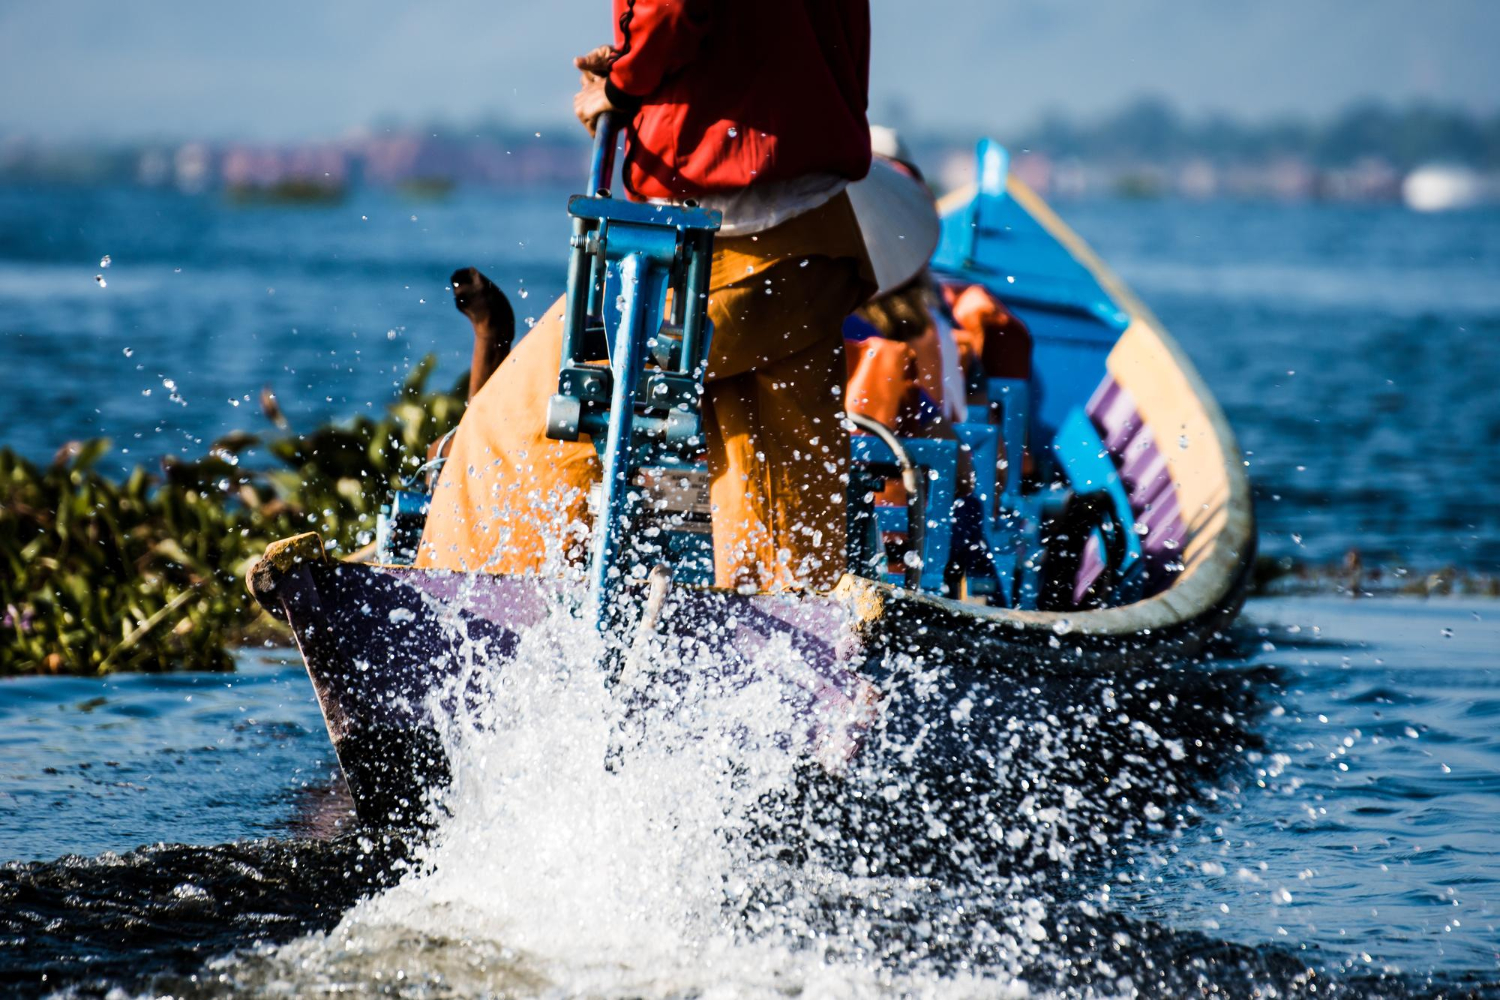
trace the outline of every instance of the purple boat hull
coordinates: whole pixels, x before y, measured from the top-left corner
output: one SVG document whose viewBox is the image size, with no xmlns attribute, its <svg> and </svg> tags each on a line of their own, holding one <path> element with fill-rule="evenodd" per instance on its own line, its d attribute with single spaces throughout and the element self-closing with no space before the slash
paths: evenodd
<svg viewBox="0 0 1500 1000">
<path fill-rule="evenodd" d="M 379 825 L 417 823 L 427 809 L 427 789 L 445 782 L 449 771 L 437 715 L 459 711 L 465 694 L 474 691 L 471 663 L 486 671 L 503 671 L 516 655 L 525 632 L 564 610 L 571 596 L 561 583 L 533 578 L 454 573 L 322 560 L 303 556 L 251 584 L 258 597 L 291 625 L 362 822 Z M 684 588 L 671 596 L 655 630 L 666 640 L 687 638 L 707 645 L 729 673 L 740 672 L 746 680 L 775 681 L 797 722 L 782 742 L 833 772 L 857 755 L 862 737 L 878 714 L 877 689 L 854 669 L 864 654 L 845 607 L 828 597 L 788 595 L 749 595 Z M 772 643 L 786 643 L 793 655 L 758 656 Z"/>
</svg>

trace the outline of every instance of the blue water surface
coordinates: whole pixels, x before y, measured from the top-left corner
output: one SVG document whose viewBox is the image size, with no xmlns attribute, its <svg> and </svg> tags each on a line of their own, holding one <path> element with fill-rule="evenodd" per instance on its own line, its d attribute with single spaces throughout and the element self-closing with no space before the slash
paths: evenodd
<svg viewBox="0 0 1500 1000">
<path fill-rule="evenodd" d="M 215 437 L 236 429 L 268 430 L 255 400 L 270 385 L 297 429 L 384 406 L 411 365 L 430 352 L 440 357 L 437 381 L 452 383 L 468 365 L 472 338 L 444 283 L 455 267 L 478 266 L 510 293 L 523 327 L 561 294 L 567 239 L 566 186 L 513 193 L 466 191 L 429 203 L 366 190 L 327 206 L 232 205 L 214 198 L 132 189 L 0 189 L 0 365 L 19 373 L 0 397 L 0 442 L 42 460 L 68 439 L 104 435 L 116 442 L 115 467 L 202 452 Z M 1367 563 L 1422 572 L 1450 566 L 1486 572 L 1500 570 L 1500 464 L 1489 460 L 1500 435 L 1500 210 L 1421 215 L 1397 206 L 1086 201 L 1059 203 L 1061 213 L 1135 289 L 1185 347 L 1225 409 L 1251 464 L 1265 553 L 1323 564 L 1360 548 Z"/>
<path fill-rule="evenodd" d="M 116 674 L 101 678 L 35 677 L 0 680 L 0 861 L 43 860 L 70 854 L 94 855 L 104 851 L 122 852 L 160 841 L 208 843 L 316 827 L 325 804 L 341 823 L 349 803 L 307 675 L 293 651 L 243 653 L 235 673 Z"/>
</svg>

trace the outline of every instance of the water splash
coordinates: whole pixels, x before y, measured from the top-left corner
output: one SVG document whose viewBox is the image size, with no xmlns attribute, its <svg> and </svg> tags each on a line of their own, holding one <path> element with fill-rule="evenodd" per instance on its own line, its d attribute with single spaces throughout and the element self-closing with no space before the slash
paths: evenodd
<svg viewBox="0 0 1500 1000">
<path fill-rule="evenodd" d="M 1014 675 L 938 659 L 887 659 L 864 665 L 883 693 L 882 715 L 851 767 L 837 768 L 791 752 L 802 704 L 781 679 L 796 674 L 796 654 L 784 645 L 737 665 L 691 641 L 651 646 L 644 684 L 611 686 L 603 680 L 611 649 L 563 610 L 524 635 L 518 655 L 500 674 L 489 674 L 478 642 L 448 698 L 460 706 L 442 728 L 453 782 L 432 800 L 436 827 L 417 845 L 365 832 L 326 843 L 274 842 L 0 868 L 0 934 L 35 942 L 29 954 L 0 958 L 0 983 L 93 983 L 174 996 L 296 996 L 333 992 L 398 996 L 865 996 L 1154 995 L 1330 992 L 1295 952 L 1272 945 L 1244 946 L 1114 903 L 1184 861 L 1213 824 L 1214 798 L 1235 808 L 1241 766 L 1259 752 L 1245 729 L 1258 724 L 1253 692 L 1266 683 L 1252 669 L 1158 669 L 1101 676 Z M 110 943 L 143 915 L 192 911 L 192 923 L 123 951 Z M 74 944 L 56 943 L 45 928 L 60 918 Z M 242 858 L 262 874 L 244 896 Z"/>
<path fill-rule="evenodd" d="M 1234 726 L 1222 708 L 1178 697 L 1194 683 L 1182 672 L 1103 678 L 1004 678 L 940 659 L 888 658 L 867 667 L 883 694 L 881 718 L 852 767 L 831 767 L 797 751 L 807 703 L 783 679 L 795 673 L 795 651 L 775 643 L 747 663 L 732 664 L 697 640 L 654 640 L 639 684 L 611 685 L 607 666 L 617 651 L 561 609 L 523 637 L 514 661 L 492 674 L 478 654 L 439 703 L 463 706 L 441 717 L 452 781 L 431 802 L 436 825 L 397 885 L 356 905 L 335 927 L 282 946 L 220 961 L 217 974 L 245 992 L 306 991 L 373 982 L 397 995 L 768 995 L 1019 995 L 1037 985 L 1106 984 L 1115 992 L 1152 937 L 1109 914 L 1109 885 L 1134 865 L 1134 844 L 1152 844 L 1186 821 L 1191 780 L 1220 766 L 1212 750 Z"/>
</svg>

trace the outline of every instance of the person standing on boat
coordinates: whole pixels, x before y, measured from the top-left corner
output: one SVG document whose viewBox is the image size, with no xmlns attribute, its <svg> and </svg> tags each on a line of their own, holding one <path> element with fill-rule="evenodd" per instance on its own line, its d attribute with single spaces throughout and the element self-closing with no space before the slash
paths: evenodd
<svg viewBox="0 0 1500 1000">
<path fill-rule="evenodd" d="M 573 108 L 589 131 L 607 110 L 630 119 L 622 175 L 632 200 L 694 201 L 725 216 L 714 252 L 708 307 L 714 330 L 704 401 L 717 584 L 751 590 L 832 586 L 844 570 L 848 437 L 843 410 L 843 321 L 878 285 L 845 188 L 870 169 L 871 145 L 866 115 L 870 32 L 868 0 L 758 0 L 751 4 L 707 0 L 614 0 L 614 41 L 574 60 L 583 77 Z M 510 574 L 535 571 L 550 557 L 575 555 L 589 487 L 600 477 L 592 444 L 549 440 L 543 433 L 547 399 L 555 391 L 563 307 L 557 302 L 471 402 L 434 495 L 417 565 Z"/>
</svg>

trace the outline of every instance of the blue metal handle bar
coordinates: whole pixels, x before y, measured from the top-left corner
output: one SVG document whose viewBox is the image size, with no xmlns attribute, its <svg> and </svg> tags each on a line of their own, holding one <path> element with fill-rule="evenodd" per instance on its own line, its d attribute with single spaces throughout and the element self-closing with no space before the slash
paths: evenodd
<svg viewBox="0 0 1500 1000">
<path fill-rule="evenodd" d="M 613 112 L 604 112 L 596 119 L 595 126 L 594 144 L 591 157 L 588 192 L 593 197 L 608 197 L 608 189 L 614 173 L 614 159 L 619 127 Z"/>
<path fill-rule="evenodd" d="M 571 254 L 568 269 L 566 299 L 568 306 L 565 318 L 562 354 L 562 363 L 565 367 L 571 360 L 577 360 L 583 340 L 584 328 L 590 311 L 597 311 L 599 295 L 602 291 L 602 274 L 597 273 L 602 262 L 586 250 L 592 227 L 587 219 L 574 214 L 572 224 Z M 613 175 L 614 153 L 618 135 L 618 125 L 614 114 L 606 111 L 596 119 L 588 182 L 588 198 L 610 196 L 607 187 Z"/>
<path fill-rule="evenodd" d="M 706 306 L 710 273 L 710 258 L 707 253 L 695 254 L 689 258 L 685 286 L 686 295 L 693 297 L 694 304 L 702 303 L 704 308 L 688 308 L 684 326 L 682 352 L 683 366 L 696 368 L 698 357 L 706 357 L 705 336 Z M 694 234 L 693 238 L 705 247 L 711 247 L 712 235 L 704 236 Z M 693 375 L 701 378 L 703 373 L 689 368 Z"/>
<path fill-rule="evenodd" d="M 721 222 L 719 214 L 694 207 L 633 203 L 610 196 L 618 115 L 598 119 L 590 169 L 590 194 L 569 199 L 573 227 L 558 391 L 547 403 L 547 437 L 574 442 L 586 433 L 598 450 L 603 473 L 593 532 L 587 606 L 602 632 L 620 620 L 638 543 L 630 534 L 643 513 L 632 486 L 635 470 L 643 465 L 679 462 L 701 448 L 701 376 L 712 328 L 705 314 L 713 237 Z M 669 287 L 681 327 L 661 322 Z M 640 552 L 667 552 L 661 545 L 645 544 Z M 595 344 L 593 336 L 607 330 L 608 345 Z M 598 356 L 607 347 L 610 365 L 602 368 Z M 658 366 L 647 370 L 648 355 Z"/>
<path fill-rule="evenodd" d="M 625 495 L 630 488 L 631 458 L 635 417 L 633 402 L 636 386 L 636 375 L 645 363 L 645 339 L 642 328 L 645 306 L 640 293 L 642 270 L 647 267 L 645 254 L 629 254 L 620 263 L 623 303 L 612 352 L 614 374 L 608 429 L 602 454 L 602 496 L 594 529 L 594 548 L 591 569 L 591 595 L 596 624 L 603 631 L 615 613 L 622 572 L 619 556 L 624 540 L 627 505 Z"/>
</svg>

